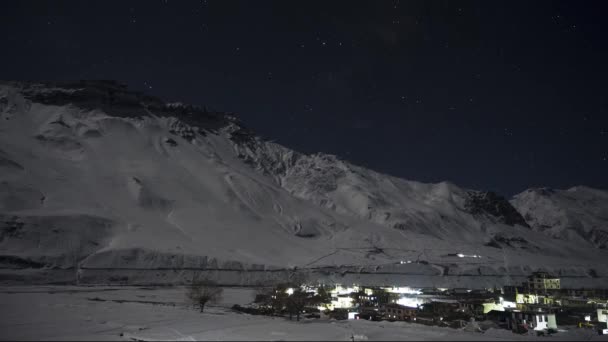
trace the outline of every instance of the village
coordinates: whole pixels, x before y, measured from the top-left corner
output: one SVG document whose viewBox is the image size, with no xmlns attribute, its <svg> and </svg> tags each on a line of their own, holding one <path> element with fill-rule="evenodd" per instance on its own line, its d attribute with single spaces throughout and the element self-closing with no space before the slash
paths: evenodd
<svg viewBox="0 0 608 342">
<path fill-rule="evenodd" d="M 447 327 L 482 332 L 490 328 L 510 330 L 518 334 L 550 335 L 560 333 L 560 327 L 596 330 L 599 335 L 608 335 L 607 319 L 608 315 L 608 289 L 565 289 L 560 286 L 560 278 L 544 272 L 534 272 L 523 284 L 499 288 L 478 290 L 455 288 L 418 289 L 407 287 L 373 287 L 352 285 L 316 286 L 302 285 L 298 286 L 280 285 L 268 291 L 258 293 L 254 303 L 246 307 L 236 305 L 233 309 L 247 313 L 286 316 L 292 319 L 319 319 L 389 321 L 403 321 L 419 324 Z"/>
</svg>

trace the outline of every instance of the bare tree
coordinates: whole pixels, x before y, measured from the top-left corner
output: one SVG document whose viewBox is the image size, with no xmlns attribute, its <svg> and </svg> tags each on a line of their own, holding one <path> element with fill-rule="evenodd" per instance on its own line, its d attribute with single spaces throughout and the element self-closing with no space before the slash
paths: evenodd
<svg viewBox="0 0 608 342">
<path fill-rule="evenodd" d="M 66 260 L 70 265 L 70 267 L 74 270 L 75 274 L 75 284 L 78 285 L 80 284 L 80 275 L 81 271 L 80 267 L 80 262 L 82 261 L 82 257 L 84 253 L 84 248 L 82 243 L 79 238 L 67 241 L 66 256 Z"/>
<path fill-rule="evenodd" d="M 186 296 L 190 303 L 191 303 L 196 307 L 198 304 L 201 314 L 204 310 L 204 308 L 207 303 L 213 303 L 218 301 L 222 297 L 223 290 L 216 282 L 206 279 L 200 279 L 195 275 L 191 283 L 186 290 Z"/>
</svg>

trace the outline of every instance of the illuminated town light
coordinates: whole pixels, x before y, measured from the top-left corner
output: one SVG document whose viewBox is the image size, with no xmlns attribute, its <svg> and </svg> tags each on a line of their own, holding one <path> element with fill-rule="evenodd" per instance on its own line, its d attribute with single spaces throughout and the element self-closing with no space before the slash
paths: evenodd
<svg viewBox="0 0 608 342">
<path fill-rule="evenodd" d="M 451 254 L 461 258 L 482 258 L 482 256 L 480 255 L 475 254 L 471 255 L 460 253 L 456 253 L 458 254 Z"/>
<path fill-rule="evenodd" d="M 403 297 L 405 298 L 401 298 L 396 301 L 397 304 L 409 307 L 416 307 L 420 305 L 424 304 L 424 300 L 414 297 Z"/>
<path fill-rule="evenodd" d="M 408 287 L 393 287 L 391 288 L 385 288 L 386 291 L 390 293 L 409 294 L 413 294 L 417 295 L 422 294 L 422 291 L 418 290 L 420 289 L 415 289 Z"/>
</svg>

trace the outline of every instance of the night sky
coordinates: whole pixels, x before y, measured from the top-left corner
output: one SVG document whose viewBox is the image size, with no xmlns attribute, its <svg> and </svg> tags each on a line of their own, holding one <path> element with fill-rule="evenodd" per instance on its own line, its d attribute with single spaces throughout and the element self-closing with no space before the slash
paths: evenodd
<svg viewBox="0 0 608 342">
<path fill-rule="evenodd" d="M 246 125 L 264 137 L 300 151 L 332 153 L 363 166 L 408 179 L 430 182 L 448 180 L 464 187 L 494 191 L 509 196 L 530 187 L 546 186 L 564 188 L 581 184 L 607 189 L 608 185 L 608 38 L 608 2 L 484 1 L 475 2 L 439 1 L 188 1 L 166 0 L 126 1 L 79 1 L 4 1 L 0 3 L 0 31 L 3 37 L 0 55 L 0 80 L 33 80 L 115 79 L 162 99 L 204 105 L 211 109 L 236 113 Z"/>
</svg>

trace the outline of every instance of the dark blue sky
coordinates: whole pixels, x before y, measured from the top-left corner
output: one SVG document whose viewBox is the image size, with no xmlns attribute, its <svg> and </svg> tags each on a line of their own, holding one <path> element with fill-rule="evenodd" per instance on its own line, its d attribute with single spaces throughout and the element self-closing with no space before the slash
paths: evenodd
<svg viewBox="0 0 608 342">
<path fill-rule="evenodd" d="M 330 152 L 362 166 L 409 179 L 434 182 L 448 180 L 466 187 L 496 191 L 508 196 L 530 187 L 545 186 L 564 188 L 580 184 L 608 189 L 608 93 L 607 2 L 487 1 L 204 1 L 149 0 L 143 1 L 18 1 L 0 3 L 0 28 L 4 38 L 0 61 L 0 79 L 33 80 L 115 79 L 167 100 L 187 102 L 236 113 L 248 126 L 267 138 L 304 152 Z"/>
</svg>

